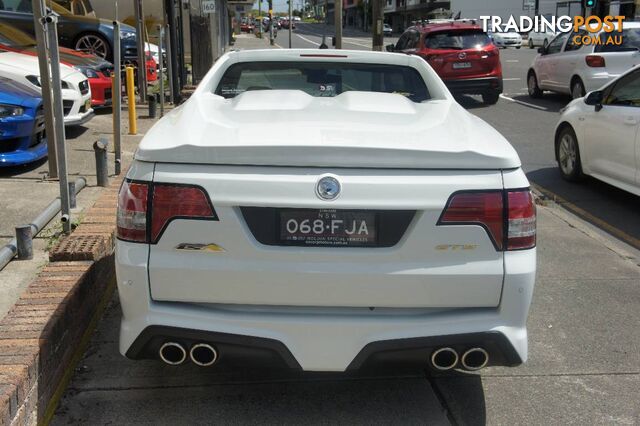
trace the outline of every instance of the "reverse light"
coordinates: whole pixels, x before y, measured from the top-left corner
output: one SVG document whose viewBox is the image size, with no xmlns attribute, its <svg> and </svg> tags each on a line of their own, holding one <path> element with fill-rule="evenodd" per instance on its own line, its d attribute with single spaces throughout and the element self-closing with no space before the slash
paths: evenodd
<svg viewBox="0 0 640 426">
<path fill-rule="evenodd" d="M 450 198 L 439 220 L 437 225 L 478 225 L 485 229 L 494 246 L 499 251 L 528 249 L 536 246 L 536 211 L 534 201 L 530 191 L 526 190 L 464 191 L 453 194 Z"/>
<path fill-rule="evenodd" d="M 205 191 L 200 187 L 191 185 L 173 184 L 162 184 L 143 182 L 125 181 L 120 189 L 118 201 L 117 220 L 117 237 L 124 241 L 155 244 L 171 221 L 177 219 L 217 220 L 217 216 Z"/>
<path fill-rule="evenodd" d="M 605 67 L 605 59 L 603 56 L 597 55 L 588 55 L 585 57 L 585 61 L 588 67 Z"/>
</svg>

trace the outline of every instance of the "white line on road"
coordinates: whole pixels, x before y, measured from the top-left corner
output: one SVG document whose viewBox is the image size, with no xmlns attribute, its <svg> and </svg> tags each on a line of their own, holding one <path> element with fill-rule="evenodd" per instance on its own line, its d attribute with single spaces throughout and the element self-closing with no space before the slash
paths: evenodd
<svg viewBox="0 0 640 426">
<path fill-rule="evenodd" d="M 521 78 L 503 78 L 503 81 L 517 81 L 521 80 Z"/>
<path fill-rule="evenodd" d="M 506 60 L 507 63 L 517 63 L 520 61 L 518 60 Z"/>
<path fill-rule="evenodd" d="M 295 35 L 303 40 L 316 46 L 320 46 L 320 43 L 315 42 L 309 39 L 298 34 L 295 34 Z"/>
<path fill-rule="evenodd" d="M 503 94 L 500 94 L 500 98 L 526 106 L 534 108 L 541 110 L 548 111 L 548 108 L 518 100 L 509 97 Z"/>
</svg>

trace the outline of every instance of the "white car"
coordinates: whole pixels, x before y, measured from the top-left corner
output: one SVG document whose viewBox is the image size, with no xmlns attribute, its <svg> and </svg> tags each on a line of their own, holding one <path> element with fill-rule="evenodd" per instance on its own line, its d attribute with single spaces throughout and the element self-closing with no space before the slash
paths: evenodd
<svg viewBox="0 0 640 426">
<path fill-rule="evenodd" d="M 563 178 L 572 181 L 578 181 L 586 174 L 634 194 L 640 196 L 640 135 L 638 131 L 640 127 L 640 67 L 636 67 L 598 91 L 591 92 L 584 98 L 573 100 L 564 110 L 556 129 L 555 146 L 556 158 Z"/>
<path fill-rule="evenodd" d="M 522 36 L 518 33 L 514 31 L 499 32 L 497 31 L 489 31 L 487 34 L 493 41 L 496 46 L 501 48 L 514 47 L 517 49 L 520 49 L 522 45 Z"/>
<path fill-rule="evenodd" d="M 560 34 L 552 40 L 546 48 L 541 48 L 539 55 L 535 58 L 527 75 L 527 85 L 529 95 L 534 98 L 540 97 L 545 90 L 572 95 L 573 99 L 582 97 L 588 92 L 598 89 L 640 63 L 640 22 L 625 22 L 622 34 L 623 45 L 586 45 L 574 43 L 574 36 L 583 36 L 587 34 L 584 27 L 577 32 Z M 599 39 L 607 37 L 607 33 L 597 33 Z"/>
<path fill-rule="evenodd" d="M 528 33 L 528 37 L 527 44 L 530 49 L 533 49 L 534 47 L 539 46 L 546 48 L 551 40 L 556 37 L 556 33 L 549 31 L 532 31 Z"/>
<path fill-rule="evenodd" d="M 59 64 L 62 83 L 62 95 L 64 120 L 65 126 L 83 125 L 95 115 L 91 105 L 91 92 L 88 80 L 82 73 L 64 64 Z M 32 87 L 40 88 L 40 72 L 37 57 L 8 51 L 0 50 L 0 76 L 14 80 Z"/>
<path fill-rule="evenodd" d="M 143 139 L 118 196 L 116 266 L 122 314 L 119 351 L 132 359 L 159 358 L 171 365 L 189 360 L 204 367 L 225 359 L 245 365 L 263 360 L 301 370 L 342 372 L 377 364 L 476 370 L 488 365 L 518 365 L 527 359 L 526 320 L 534 286 L 536 266 L 536 231 L 535 206 L 516 151 L 495 129 L 460 106 L 431 67 L 418 56 L 348 50 L 320 55 L 307 49 L 237 51 L 226 53 L 215 63 L 188 101 L 159 120 Z M 286 124 L 288 137 L 262 129 Z"/>
</svg>

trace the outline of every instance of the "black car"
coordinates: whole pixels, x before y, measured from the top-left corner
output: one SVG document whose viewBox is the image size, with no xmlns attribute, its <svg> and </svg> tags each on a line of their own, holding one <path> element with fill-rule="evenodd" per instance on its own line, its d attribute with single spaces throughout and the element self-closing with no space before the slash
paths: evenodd
<svg viewBox="0 0 640 426">
<path fill-rule="evenodd" d="M 111 21 L 87 16 L 77 16 L 58 4 L 48 1 L 47 5 L 58 17 L 58 33 L 60 46 L 66 47 L 87 52 L 111 61 L 113 60 L 114 25 Z M 0 0 L 0 21 L 14 26 L 34 36 L 34 23 L 31 0 Z M 121 23 L 121 54 L 124 62 L 137 62 L 137 40 L 135 28 Z"/>
</svg>

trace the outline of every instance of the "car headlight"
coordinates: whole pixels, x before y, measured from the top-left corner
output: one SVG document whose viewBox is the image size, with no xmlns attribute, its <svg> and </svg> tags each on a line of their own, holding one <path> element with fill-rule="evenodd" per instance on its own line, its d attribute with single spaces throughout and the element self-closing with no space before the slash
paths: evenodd
<svg viewBox="0 0 640 426">
<path fill-rule="evenodd" d="M 135 40 L 136 38 L 136 33 L 134 32 L 122 30 L 120 32 L 120 36 L 121 40 Z"/>
<path fill-rule="evenodd" d="M 80 72 L 85 76 L 88 78 L 98 78 L 99 76 L 95 69 L 89 67 L 75 66 L 77 67 L 73 67 Z"/>
<path fill-rule="evenodd" d="M 0 118 L 10 117 L 15 116 L 19 116 L 23 114 L 25 110 L 21 107 L 12 105 L 0 104 Z"/>
</svg>

